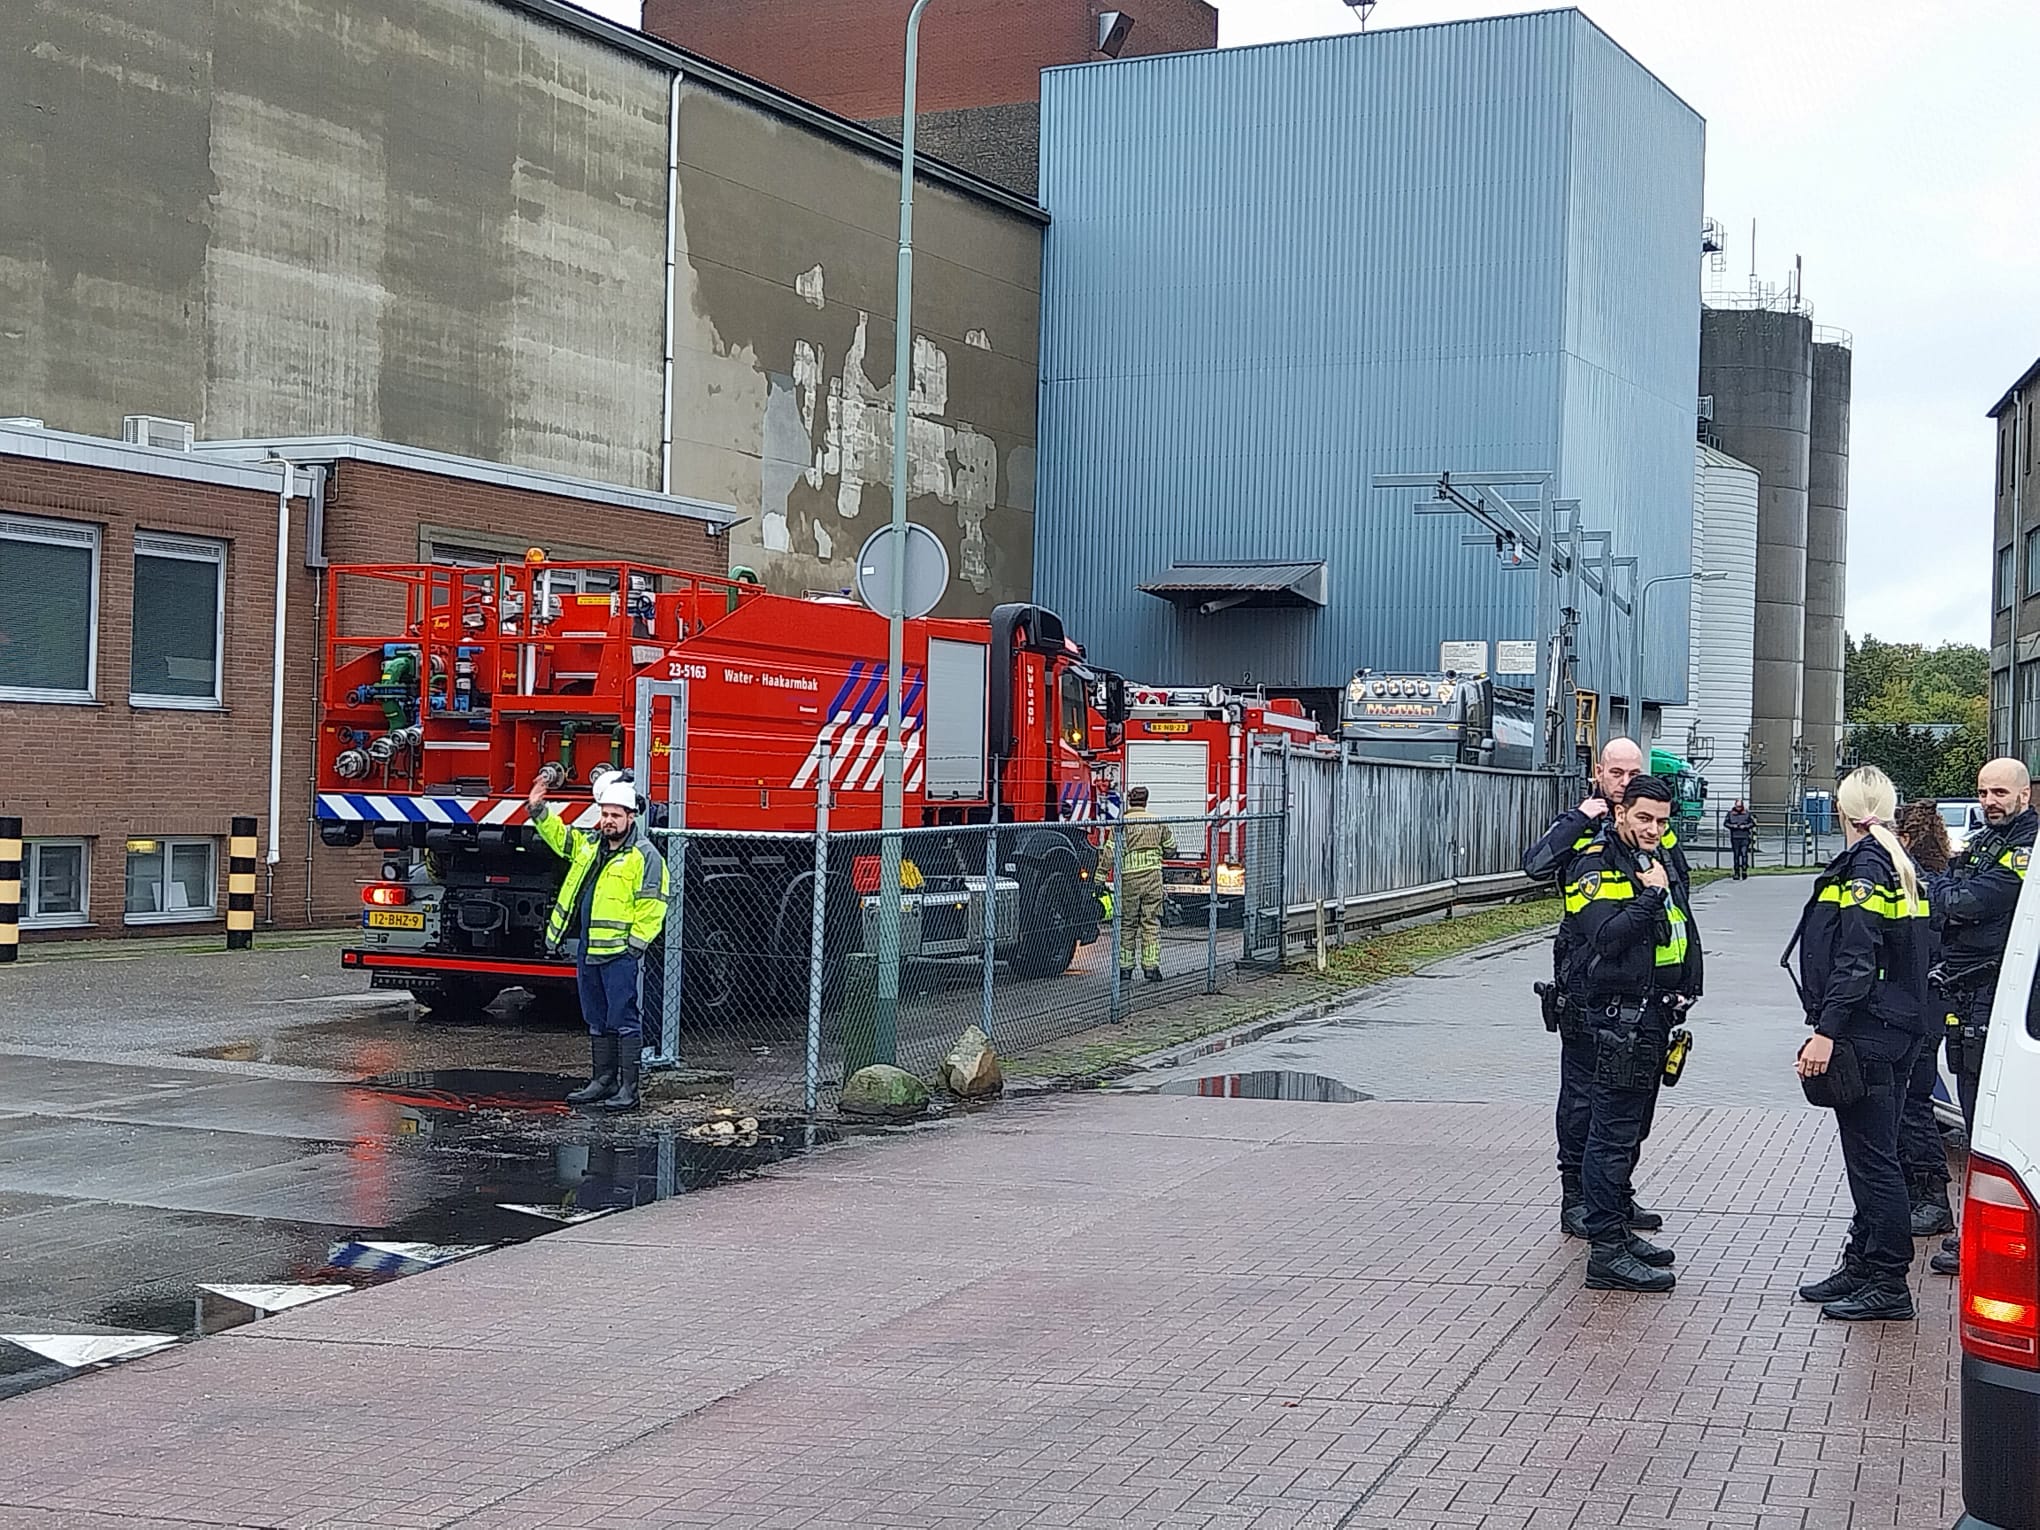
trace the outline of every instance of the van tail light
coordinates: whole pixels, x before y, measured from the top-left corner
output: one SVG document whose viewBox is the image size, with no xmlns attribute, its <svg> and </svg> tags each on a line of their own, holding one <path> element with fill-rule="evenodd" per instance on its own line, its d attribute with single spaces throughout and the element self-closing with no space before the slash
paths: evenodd
<svg viewBox="0 0 2040 1530">
<path fill-rule="evenodd" d="M 362 897 L 365 904 L 381 907 L 394 907 L 408 904 L 411 897 L 409 887 L 386 882 L 371 883 L 363 888 Z"/>
<path fill-rule="evenodd" d="M 1971 1153 L 1962 1212 L 1960 1291 L 1961 1337 L 1964 1351 L 1972 1357 L 2029 1370 L 2040 1370 L 2040 1245 L 2040 1213 L 2019 1179 L 2006 1167 Z"/>
</svg>

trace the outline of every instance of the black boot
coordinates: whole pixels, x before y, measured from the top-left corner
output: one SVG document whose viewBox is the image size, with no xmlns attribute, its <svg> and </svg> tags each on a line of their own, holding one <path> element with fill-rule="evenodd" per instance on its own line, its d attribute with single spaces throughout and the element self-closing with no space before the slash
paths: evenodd
<svg viewBox="0 0 2040 1530">
<path fill-rule="evenodd" d="M 1656 1245 L 1632 1234 L 1628 1240 L 1628 1252 L 1641 1263 L 1657 1269 L 1667 1269 L 1676 1262 L 1676 1253 L 1671 1248 Z"/>
<path fill-rule="evenodd" d="M 1948 1200 L 1945 1182 L 1938 1182 L 1921 1175 L 1912 1182 L 1911 1232 L 1915 1238 L 1951 1233 L 1954 1227 L 1953 1213 Z"/>
<path fill-rule="evenodd" d="M 1845 1254 L 1841 1265 L 1830 1275 L 1818 1281 L 1803 1284 L 1797 1289 L 1800 1299 L 1813 1303 L 1822 1304 L 1853 1296 L 1869 1278 L 1869 1273 L 1858 1260 Z"/>
<path fill-rule="evenodd" d="M 1929 1270 L 1937 1275 L 1957 1276 L 1960 1272 L 1959 1239 L 1950 1238 L 1944 1241 L 1942 1249 L 1933 1255 L 1929 1262 Z M 1952 1243 L 1954 1248 L 1948 1247 Z"/>
<path fill-rule="evenodd" d="M 615 1093 L 604 1102 L 602 1108 L 607 1111 L 620 1112 L 638 1109 L 640 1103 L 639 1086 L 641 1047 L 640 1039 L 634 1036 L 620 1039 L 617 1046 L 617 1081 Z"/>
<path fill-rule="evenodd" d="M 568 1094 L 565 1101 L 574 1106 L 593 1105 L 609 1098 L 616 1088 L 617 1062 L 616 1037 L 606 1034 L 590 1034 L 591 1078 L 587 1085 Z"/>
<path fill-rule="evenodd" d="M 1631 1251 L 1629 1235 L 1619 1232 L 1593 1242 L 1587 1263 L 1585 1286 L 1589 1289 L 1613 1290 L 1655 1294 L 1672 1291 L 1676 1279 L 1669 1270 L 1654 1268 L 1641 1260 Z"/>
<path fill-rule="evenodd" d="M 1663 1229 L 1663 1217 L 1654 1211 L 1641 1207 L 1632 1199 L 1630 1204 L 1627 1225 L 1632 1231 L 1653 1232 Z"/>
<path fill-rule="evenodd" d="M 1902 1277 L 1871 1277 L 1852 1294 L 1828 1302 L 1821 1308 L 1823 1317 L 1844 1321 L 1877 1320 L 1913 1320 L 1917 1313 L 1908 1287 Z"/>
<path fill-rule="evenodd" d="M 1164 979 L 1163 974 L 1159 966 L 1152 966 L 1144 969 L 1144 974 L 1147 980 L 1152 983 L 1161 983 Z"/>
<path fill-rule="evenodd" d="M 1585 1222 L 1585 1205 L 1581 1171 L 1561 1169 L 1561 1230 L 1565 1236 L 1584 1240 L 1588 1237 Z"/>
</svg>

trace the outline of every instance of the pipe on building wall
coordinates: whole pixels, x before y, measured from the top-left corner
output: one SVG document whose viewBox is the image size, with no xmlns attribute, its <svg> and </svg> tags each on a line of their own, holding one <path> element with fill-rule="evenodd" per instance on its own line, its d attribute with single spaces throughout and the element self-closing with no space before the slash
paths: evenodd
<svg viewBox="0 0 2040 1530">
<path fill-rule="evenodd" d="M 676 70 L 671 77 L 669 104 L 668 202 L 666 213 L 665 320 L 662 417 L 660 423 L 660 492 L 672 493 L 673 423 L 675 374 L 677 254 L 680 211 L 679 156 L 679 115 L 682 75 Z"/>
<path fill-rule="evenodd" d="M 2006 739 L 2005 756 L 2022 759 L 2020 710 L 2022 702 L 2018 648 L 2020 608 L 2025 597 L 2025 576 L 2021 522 L 2023 481 L 2020 472 L 2020 438 L 2024 390 L 2015 388 L 2011 396 L 2012 423 L 2010 448 L 2011 512 L 2011 597 L 2009 615 Z M 1993 537 L 1993 558 L 1995 563 L 1996 549 Z"/>
<path fill-rule="evenodd" d="M 281 813 L 286 637 L 290 540 L 290 503 L 296 491 L 295 467 L 289 460 L 277 457 L 282 474 L 278 497 L 272 666 L 272 706 L 269 775 L 268 823 L 266 863 L 270 868 L 272 925 L 274 868 L 280 862 L 279 827 Z"/>
</svg>

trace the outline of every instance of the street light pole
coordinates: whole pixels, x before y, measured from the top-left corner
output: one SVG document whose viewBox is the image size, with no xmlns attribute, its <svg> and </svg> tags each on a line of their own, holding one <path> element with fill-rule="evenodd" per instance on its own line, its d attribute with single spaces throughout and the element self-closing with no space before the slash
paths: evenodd
<svg viewBox="0 0 2040 1530">
<path fill-rule="evenodd" d="M 1713 582 L 1726 578 L 1725 572 L 1694 570 L 1688 572 L 1659 575 L 1644 581 L 1638 594 L 1632 626 L 1632 648 L 1629 670 L 1629 701 L 1628 732 L 1640 748 L 1644 746 L 1642 723 L 1643 709 L 1642 697 L 1644 636 L 1647 624 L 1648 602 L 1651 590 L 1658 584 L 1689 581 L 1698 582 Z"/>
<path fill-rule="evenodd" d="M 877 1061 L 890 1064 L 895 1060 L 899 993 L 905 748 L 902 725 L 902 689 L 912 341 L 912 236 L 919 26 L 929 0 L 915 0 L 906 22 L 897 272 L 891 519 L 893 565 L 888 619 L 887 726 L 882 757 L 882 840 L 874 1053 Z"/>
</svg>

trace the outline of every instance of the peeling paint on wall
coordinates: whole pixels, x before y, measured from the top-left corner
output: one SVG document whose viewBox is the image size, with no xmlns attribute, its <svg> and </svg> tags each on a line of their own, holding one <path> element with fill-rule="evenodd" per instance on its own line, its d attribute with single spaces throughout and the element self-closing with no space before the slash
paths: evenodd
<svg viewBox="0 0 2040 1530">
<path fill-rule="evenodd" d="M 752 519 L 732 530 L 732 560 L 755 565 L 768 586 L 791 593 L 848 588 L 858 548 L 887 513 L 892 489 L 894 336 L 882 304 L 893 289 L 896 250 L 884 164 L 852 160 L 747 108 L 682 81 L 680 201 L 676 222 L 674 486 L 677 491 L 732 503 Z M 929 257 L 917 295 L 918 330 L 908 351 L 908 487 L 913 517 L 942 536 L 954 571 L 942 614 L 981 614 L 997 601 L 1027 599 L 1032 589 L 1032 514 L 1000 493 L 1017 482 L 1031 490 L 1037 386 L 1039 226 L 931 188 L 922 244 Z M 760 259 L 760 209 L 769 203 L 769 259 Z M 1017 450 L 1029 457 L 1016 473 L 1006 459 Z M 1013 337 L 1003 349 L 992 347 L 993 334 Z"/>
</svg>

